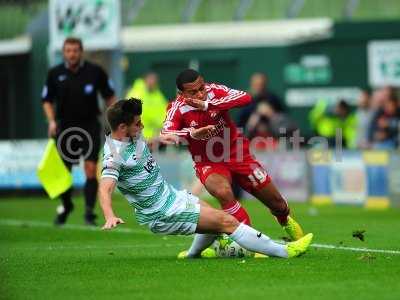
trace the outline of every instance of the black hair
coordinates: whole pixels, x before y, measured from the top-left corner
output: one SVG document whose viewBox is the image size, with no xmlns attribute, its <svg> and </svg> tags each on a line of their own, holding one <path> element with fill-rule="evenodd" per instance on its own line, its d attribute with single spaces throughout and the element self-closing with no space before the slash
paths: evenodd
<svg viewBox="0 0 400 300">
<path fill-rule="evenodd" d="M 201 76 L 198 72 L 192 69 L 187 69 L 181 72 L 180 72 L 176 78 L 176 84 L 177 88 L 181 91 L 183 91 L 183 85 L 187 83 L 191 83 L 195 81 L 199 76 Z"/>
<path fill-rule="evenodd" d="M 350 110 L 350 106 L 346 100 L 342 99 L 338 102 L 338 107 L 345 110 L 347 112 L 351 111 Z"/>
<path fill-rule="evenodd" d="M 142 113 L 142 100 L 134 98 L 128 98 L 130 99 L 125 99 L 118 101 L 112 105 L 107 109 L 107 120 L 110 126 L 111 130 L 116 130 L 120 124 L 124 124 L 129 125 L 133 122 L 135 116 L 140 116 Z"/>
</svg>

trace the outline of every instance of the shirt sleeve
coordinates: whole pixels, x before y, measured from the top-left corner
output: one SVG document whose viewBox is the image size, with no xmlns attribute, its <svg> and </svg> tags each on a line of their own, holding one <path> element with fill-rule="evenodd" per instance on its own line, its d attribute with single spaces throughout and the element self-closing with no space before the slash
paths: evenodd
<svg viewBox="0 0 400 300">
<path fill-rule="evenodd" d="M 51 70 L 50 72 L 49 70 L 46 81 L 42 89 L 41 98 L 42 98 L 42 102 L 48 102 L 53 103 L 56 95 L 56 86 L 55 86 L 52 74 Z"/>
<path fill-rule="evenodd" d="M 207 101 L 208 109 L 226 110 L 237 107 L 245 106 L 251 102 L 251 97 L 248 93 L 239 90 L 231 89 L 223 85 L 214 84 L 210 84 L 211 91 L 215 96 Z"/>
<path fill-rule="evenodd" d="M 112 153 L 111 153 L 104 155 L 103 162 L 103 166 L 101 174 L 101 178 L 106 178 L 106 177 L 115 179 L 117 181 L 119 177 L 121 165 L 120 164 L 117 160 Z"/>
<path fill-rule="evenodd" d="M 101 94 L 104 99 L 106 99 L 114 95 L 115 94 L 114 87 L 112 80 L 108 77 L 105 71 L 100 67 L 98 68 L 99 76 L 99 89 Z"/>
<path fill-rule="evenodd" d="M 193 128 L 182 128 L 182 116 L 179 109 L 179 102 L 175 101 L 175 102 L 169 104 L 167 108 L 167 113 L 166 118 L 163 124 L 163 128 L 162 129 L 161 134 L 172 134 L 177 135 L 183 137 L 188 137 L 192 129 Z"/>
</svg>

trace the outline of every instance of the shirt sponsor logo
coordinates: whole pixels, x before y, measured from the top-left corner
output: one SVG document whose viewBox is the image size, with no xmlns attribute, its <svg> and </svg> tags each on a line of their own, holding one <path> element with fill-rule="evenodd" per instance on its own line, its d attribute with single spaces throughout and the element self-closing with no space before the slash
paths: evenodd
<svg viewBox="0 0 400 300">
<path fill-rule="evenodd" d="M 86 94 L 91 94 L 93 92 L 94 88 L 92 84 L 86 84 L 84 88 L 85 95 Z"/>
<path fill-rule="evenodd" d="M 217 136 L 223 131 L 226 124 L 223 118 L 220 118 L 218 122 L 215 126 L 215 130 L 210 134 L 206 136 L 204 140 L 207 140 L 215 136 Z"/>
</svg>

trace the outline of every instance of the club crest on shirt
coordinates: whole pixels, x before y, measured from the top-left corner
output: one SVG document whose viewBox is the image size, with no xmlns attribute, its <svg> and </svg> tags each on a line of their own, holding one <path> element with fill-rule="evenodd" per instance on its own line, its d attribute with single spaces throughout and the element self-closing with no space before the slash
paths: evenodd
<svg viewBox="0 0 400 300">
<path fill-rule="evenodd" d="M 86 84 L 84 88 L 85 95 L 86 94 L 91 94 L 93 92 L 94 88 L 92 84 Z"/>
<path fill-rule="evenodd" d="M 62 74 L 58 76 L 58 80 L 61 82 L 65 80 L 67 76 L 64 74 Z"/>
<path fill-rule="evenodd" d="M 198 123 L 196 121 L 192 120 L 190 123 L 190 127 L 194 127 L 198 126 Z"/>
</svg>

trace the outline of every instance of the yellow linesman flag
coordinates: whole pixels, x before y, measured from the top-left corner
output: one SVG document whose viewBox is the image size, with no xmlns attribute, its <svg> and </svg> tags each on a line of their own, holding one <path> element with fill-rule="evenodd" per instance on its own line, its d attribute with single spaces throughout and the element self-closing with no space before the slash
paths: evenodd
<svg viewBox="0 0 400 300">
<path fill-rule="evenodd" d="M 48 194 L 50 198 L 54 199 L 55 198 L 70 188 L 72 185 L 73 180 L 70 172 L 65 165 L 60 156 L 57 150 L 57 147 L 54 139 L 50 139 L 47 145 L 43 156 L 38 166 L 37 173 L 40 182 L 42 183 L 43 187 Z"/>
</svg>

